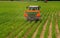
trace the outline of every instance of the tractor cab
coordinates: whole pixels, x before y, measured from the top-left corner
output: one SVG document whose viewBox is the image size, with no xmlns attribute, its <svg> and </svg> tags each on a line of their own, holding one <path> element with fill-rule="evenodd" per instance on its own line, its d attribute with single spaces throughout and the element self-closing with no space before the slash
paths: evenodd
<svg viewBox="0 0 60 38">
<path fill-rule="evenodd" d="M 25 9 L 24 16 L 27 20 L 33 21 L 31 20 L 39 20 L 40 18 L 40 11 L 39 6 L 28 6 L 26 11 Z"/>
<path fill-rule="evenodd" d="M 39 10 L 39 6 L 29 6 L 28 9 L 31 10 Z"/>
</svg>

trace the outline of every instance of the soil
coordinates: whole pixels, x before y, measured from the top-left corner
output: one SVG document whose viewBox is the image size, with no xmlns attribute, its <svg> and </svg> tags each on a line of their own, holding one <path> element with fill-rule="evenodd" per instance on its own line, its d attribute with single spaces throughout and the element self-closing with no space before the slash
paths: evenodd
<svg viewBox="0 0 60 38">
<path fill-rule="evenodd" d="M 24 34 L 22 38 L 27 38 L 27 36 L 31 31 L 33 27 L 34 23 L 30 28 L 28 28 L 27 32 Z"/>
<path fill-rule="evenodd" d="M 37 34 L 38 30 L 40 26 L 41 25 L 39 25 L 36 30 L 32 36 L 32 38 L 35 38 Z"/>
<path fill-rule="evenodd" d="M 27 35 L 31 32 L 31 28 L 29 28 L 27 32 L 26 32 L 22 38 L 27 38 Z"/>
<path fill-rule="evenodd" d="M 60 38 L 60 32 L 59 32 L 57 20 L 56 21 L 56 37 L 59 38 Z"/>
<path fill-rule="evenodd" d="M 52 38 L 52 23 L 51 21 L 49 29 L 49 33 L 48 38 Z"/>
<path fill-rule="evenodd" d="M 44 25 L 42 32 L 40 36 L 40 38 L 44 38 L 44 32 L 45 32 L 48 21 L 48 19 Z"/>
</svg>

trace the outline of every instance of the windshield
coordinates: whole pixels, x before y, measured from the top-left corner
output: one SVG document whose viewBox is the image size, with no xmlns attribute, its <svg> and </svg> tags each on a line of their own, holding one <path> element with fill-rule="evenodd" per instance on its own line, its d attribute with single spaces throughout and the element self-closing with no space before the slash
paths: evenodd
<svg viewBox="0 0 60 38">
<path fill-rule="evenodd" d="M 29 10 L 39 10 L 39 8 L 37 7 L 29 7 Z"/>
</svg>

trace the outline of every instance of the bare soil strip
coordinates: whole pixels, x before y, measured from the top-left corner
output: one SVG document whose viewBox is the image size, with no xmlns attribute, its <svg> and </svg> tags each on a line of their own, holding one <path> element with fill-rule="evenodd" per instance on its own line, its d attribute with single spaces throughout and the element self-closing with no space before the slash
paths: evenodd
<svg viewBox="0 0 60 38">
<path fill-rule="evenodd" d="M 32 27 L 28 29 L 28 30 L 24 35 L 22 38 L 27 38 L 27 36 L 31 31 L 34 25 Z"/>
<path fill-rule="evenodd" d="M 56 37 L 59 38 L 60 38 L 60 33 L 59 32 L 57 20 L 56 21 Z"/>
<path fill-rule="evenodd" d="M 49 33 L 48 38 L 52 38 L 52 21 L 51 21 L 49 29 Z"/>
<path fill-rule="evenodd" d="M 20 35 L 21 32 L 23 32 L 24 31 L 19 32 L 18 36 L 19 35 Z M 19 38 L 17 36 L 13 38 Z"/>
<path fill-rule="evenodd" d="M 35 38 L 37 34 L 38 30 L 40 26 L 41 25 L 39 25 L 36 30 L 32 36 L 32 38 Z"/>
<path fill-rule="evenodd" d="M 40 38 L 44 38 L 44 32 L 45 32 L 48 21 L 48 19 L 44 25 L 42 32 L 40 36 Z"/>
<path fill-rule="evenodd" d="M 31 32 L 31 28 L 28 29 L 28 30 L 22 38 L 26 38 L 29 33 Z"/>
</svg>

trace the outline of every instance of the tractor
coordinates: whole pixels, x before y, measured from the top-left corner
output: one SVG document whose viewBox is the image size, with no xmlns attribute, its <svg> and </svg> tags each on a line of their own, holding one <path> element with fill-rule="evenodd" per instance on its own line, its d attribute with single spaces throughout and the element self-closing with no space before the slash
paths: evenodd
<svg viewBox="0 0 60 38">
<path fill-rule="evenodd" d="M 33 6 L 29 5 L 31 6 L 25 7 L 28 9 L 24 11 L 24 17 L 25 17 L 27 21 L 36 21 L 40 20 L 40 15 L 41 17 L 40 12 L 39 8 L 41 7 L 38 6 Z"/>
</svg>

